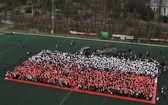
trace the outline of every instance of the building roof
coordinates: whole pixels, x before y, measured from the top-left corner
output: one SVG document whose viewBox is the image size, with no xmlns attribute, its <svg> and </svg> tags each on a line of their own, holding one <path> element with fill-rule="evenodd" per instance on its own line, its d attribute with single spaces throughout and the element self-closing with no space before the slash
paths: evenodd
<svg viewBox="0 0 168 105">
<path fill-rule="evenodd" d="M 150 3 L 151 6 L 156 6 L 154 7 L 159 6 L 159 4 L 160 0 L 155 0 L 151 0 Z M 161 0 L 162 1 L 162 5 L 160 6 L 164 7 L 168 7 L 168 0 Z"/>
</svg>

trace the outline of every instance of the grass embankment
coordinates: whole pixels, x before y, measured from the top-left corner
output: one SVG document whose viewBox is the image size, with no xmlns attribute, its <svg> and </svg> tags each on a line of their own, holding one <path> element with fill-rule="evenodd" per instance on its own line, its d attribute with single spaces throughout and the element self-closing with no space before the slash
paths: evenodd
<svg viewBox="0 0 168 105">
<path fill-rule="evenodd" d="M 71 37 L 83 38 L 94 39 L 101 39 L 101 38 L 96 36 L 95 38 L 95 36 L 81 35 L 75 35 L 67 33 L 63 33 L 57 32 L 53 34 L 52 34 L 48 32 L 44 32 L 40 31 L 39 34 L 44 35 L 51 35 L 58 36 Z M 14 27 L 6 30 L 8 32 L 13 32 L 26 33 L 30 33 L 30 30 L 26 30 L 23 28 L 19 29 L 19 28 Z"/>
<path fill-rule="evenodd" d="M 8 26 L 8 24 L 2 23 L 0 23 L 0 29 Z"/>
<path fill-rule="evenodd" d="M 52 33 L 40 31 L 40 33 L 38 34 L 45 35 L 59 36 L 70 37 L 82 38 L 95 39 L 100 39 L 101 41 L 102 38 L 98 36 L 94 37 L 96 36 L 81 35 L 75 35 L 67 33 L 56 32 L 55 34 L 50 34 Z M 24 27 L 21 28 L 15 27 L 11 28 L 10 28 L 5 31 L 9 32 L 13 32 L 26 33 L 30 33 L 30 30 L 25 29 Z M 150 41 L 150 44 L 160 45 L 164 45 L 168 46 L 168 43 L 164 42 L 160 42 Z M 130 40 L 124 40 L 116 39 L 114 41 L 130 42 L 133 42 Z M 133 43 L 134 41 L 134 43 L 138 43 L 137 40 L 139 39 L 134 39 Z M 104 39 L 107 40 L 112 40 L 110 39 Z"/>
</svg>

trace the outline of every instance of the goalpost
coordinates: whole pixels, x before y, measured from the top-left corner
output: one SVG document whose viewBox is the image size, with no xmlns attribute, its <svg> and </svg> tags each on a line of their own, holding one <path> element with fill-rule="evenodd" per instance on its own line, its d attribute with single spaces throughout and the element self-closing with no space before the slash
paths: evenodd
<svg viewBox="0 0 168 105">
<path fill-rule="evenodd" d="M 138 43 L 149 43 L 149 38 L 138 38 Z"/>
<path fill-rule="evenodd" d="M 33 34 L 39 34 L 39 30 L 37 29 L 30 29 L 30 33 Z"/>
</svg>

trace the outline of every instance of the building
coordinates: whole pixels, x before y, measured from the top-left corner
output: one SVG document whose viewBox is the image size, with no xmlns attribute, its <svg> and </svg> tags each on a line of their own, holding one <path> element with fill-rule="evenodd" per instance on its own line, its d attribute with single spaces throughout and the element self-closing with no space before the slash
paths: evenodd
<svg viewBox="0 0 168 105">
<path fill-rule="evenodd" d="M 168 16 L 168 0 L 151 0 L 150 2 L 150 6 L 154 12 L 157 17 L 159 14 L 159 10 L 160 10 L 160 15 L 164 16 Z M 160 9 L 159 9 L 159 8 L 160 8 Z"/>
</svg>

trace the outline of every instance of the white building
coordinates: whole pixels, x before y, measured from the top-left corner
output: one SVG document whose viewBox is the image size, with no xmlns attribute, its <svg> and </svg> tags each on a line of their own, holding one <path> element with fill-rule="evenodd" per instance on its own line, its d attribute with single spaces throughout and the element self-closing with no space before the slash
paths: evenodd
<svg viewBox="0 0 168 105">
<path fill-rule="evenodd" d="M 156 16 L 157 14 L 158 16 L 159 11 L 159 7 L 161 7 L 160 15 L 161 14 L 163 16 L 168 16 L 168 0 L 151 0 L 150 2 L 150 6 L 154 12 Z"/>
</svg>

